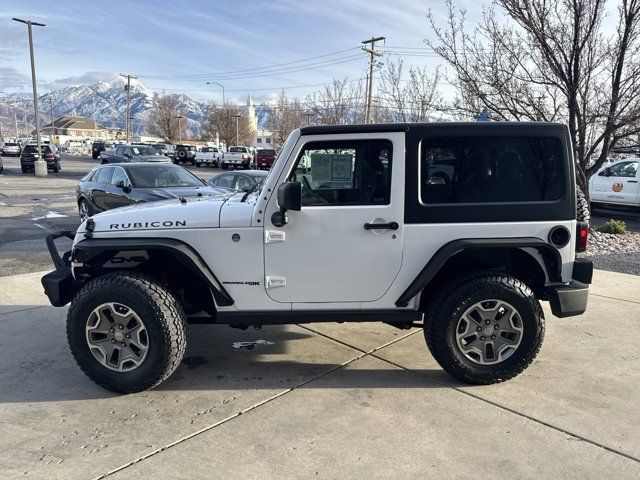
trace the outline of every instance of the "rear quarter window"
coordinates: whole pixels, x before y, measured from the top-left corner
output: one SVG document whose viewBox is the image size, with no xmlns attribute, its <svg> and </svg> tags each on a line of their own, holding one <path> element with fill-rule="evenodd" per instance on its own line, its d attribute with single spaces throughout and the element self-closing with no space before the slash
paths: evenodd
<svg viewBox="0 0 640 480">
<path fill-rule="evenodd" d="M 434 136 L 422 139 L 420 146 L 420 201 L 423 205 L 531 202 L 552 202 L 560 199 L 564 192 L 564 157 L 562 145 L 559 139 L 554 137 L 542 137 Z"/>
</svg>

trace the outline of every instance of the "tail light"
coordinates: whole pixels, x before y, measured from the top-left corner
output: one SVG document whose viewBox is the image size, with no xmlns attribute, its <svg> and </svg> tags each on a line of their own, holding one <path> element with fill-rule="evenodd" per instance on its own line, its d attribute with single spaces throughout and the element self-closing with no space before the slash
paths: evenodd
<svg viewBox="0 0 640 480">
<path fill-rule="evenodd" d="M 587 223 L 583 222 L 578 222 L 577 226 L 576 247 L 576 252 L 586 252 L 588 245 L 588 237 L 589 227 Z"/>
<path fill-rule="evenodd" d="M 55 155 L 51 152 L 48 152 L 44 154 L 44 157 L 47 158 L 53 158 L 54 156 Z"/>
<path fill-rule="evenodd" d="M 242 158 L 243 160 L 246 159 L 246 158 L 245 154 L 242 154 Z"/>
</svg>

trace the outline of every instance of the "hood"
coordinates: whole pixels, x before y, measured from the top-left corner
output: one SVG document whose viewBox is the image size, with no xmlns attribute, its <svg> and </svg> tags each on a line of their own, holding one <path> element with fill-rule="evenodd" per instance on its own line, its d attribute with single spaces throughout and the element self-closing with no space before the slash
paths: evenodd
<svg viewBox="0 0 640 480">
<path fill-rule="evenodd" d="M 211 228 L 219 227 L 220 210 L 228 198 L 224 194 L 211 196 L 183 198 L 183 200 L 175 199 L 158 201 L 119 208 L 98 214 L 90 218 L 94 221 L 94 233 L 106 232 L 121 235 L 125 233 L 135 233 L 145 235 L 153 235 L 152 231 L 157 230 L 165 231 L 170 230 Z M 86 221 L 79 227 L 78 234 L 85 231 Z"/>
<path fill-rule="evenodd" d="M 185 187 L 163 188 L 153 188 L 137 189 L 136 191 L 140 200 L 143 200 L 148 202 L 166 199 L 173 199 L 195 197 L 200 196 L 204 197 L 211 196 L 228 196 L 228 193 L 222 189 L 210 186 L 203 185 L 199 187 Z"/>
</svg>

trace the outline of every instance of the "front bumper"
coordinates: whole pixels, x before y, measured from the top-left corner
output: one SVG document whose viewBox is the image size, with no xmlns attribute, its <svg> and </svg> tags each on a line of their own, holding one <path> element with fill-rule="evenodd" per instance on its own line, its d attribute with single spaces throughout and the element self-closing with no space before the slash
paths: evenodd
<svg viewBox="0 0 640 480">
<path fill-rule="evenodd" d="M 592 281 L 593 269 L 593 263 L 587 259 L 581 258 L 575 260 L 573 268 L 573 280 L 567 284 L 548 288 L 547 293 L 553 315 L 561 318 L 579 315 L 583 314 L 586 310 L 588 301 L 589 285 Z"/>
<path fill-rule="evenodd" d="M 65 237 L 73 240 L 75 234 L 70 231 L 62 231 L 47 235 L 46 239 L 46 243 L 56 269 L 42 277 L 41 282 L 44 288 L 46 294 L 51 304 L 56 307 L 61 307 L 69 303 L 80 288 L 82 284 L 74 279 L 71 270 L 71 264 L 70 260 L 71 252 L 67 252 L 62 256 L 59 254 L 54 242 L 58 238 Z"/>
</svg>

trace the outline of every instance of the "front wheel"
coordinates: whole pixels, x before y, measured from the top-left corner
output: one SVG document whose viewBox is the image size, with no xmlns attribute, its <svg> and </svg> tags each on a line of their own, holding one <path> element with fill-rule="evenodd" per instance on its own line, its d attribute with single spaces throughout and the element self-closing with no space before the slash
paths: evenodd
<svg viewBox="0 0 640 480">
<path fill-rule="evenodd" d="M 429 350 L 443 369 L 460 380 L 474 384 L 489 384 L 501 382 L 517 376 L 534 360 L 541 347 L 545 329 L 544 316 L 539 303 L 530 288 L 516 278 L 501 274 L 484 273 L 461 278 L 448 284 L 437 292 L 427 308 L 424 333 Z"/>
<path fill-rule="evenodd" d="M 87 283 L 73 299 L 67 317 L 67 335 L 70 348 L 75 360 L 86 375 L 99 385 L 114 392 L 125 393 L 137 392 L 153 388 L 169 377 L 180 364 L 186 348 L 187 330 L 185 313 L 178 301 L 166 288 L 151 277 L 134 272 L 116 272 L 99 277 Z"/>
</svg>

